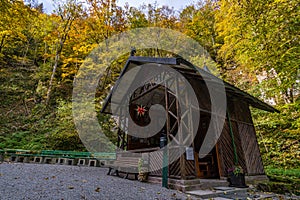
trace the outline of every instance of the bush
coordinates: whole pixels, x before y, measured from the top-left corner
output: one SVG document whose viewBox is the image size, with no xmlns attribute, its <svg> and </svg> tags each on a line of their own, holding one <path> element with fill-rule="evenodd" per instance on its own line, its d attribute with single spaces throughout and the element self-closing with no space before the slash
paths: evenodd
<svg viewBox="0 0 300 200">
<path fill-rule="evenodd" d="M 280 113 L 268 113 L 260 111 L 254 110 L 253 114 L 254 122 L 257 132 L 258 140 L 262 154 L 263 159 L 265 166 L 276 168 L 291 169 L 296 168 L 294 169 L 300 168 L 300 150 L 299 152 L 300 146 L 300 103 L 298 102 L 291 104 L 287 104 L 283 106 L 279 106 Z"/>
</svg>

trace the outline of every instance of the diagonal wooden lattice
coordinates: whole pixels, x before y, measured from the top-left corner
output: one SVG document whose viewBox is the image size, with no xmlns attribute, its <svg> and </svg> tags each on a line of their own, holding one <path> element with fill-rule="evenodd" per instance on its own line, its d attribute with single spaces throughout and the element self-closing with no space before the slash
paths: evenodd
<svg viewBox="0 0 300 200">
<path fill-rule="evenodd" d="M 260 153 L 259 154 L 259 149 L 255 134 L 254 126 L 252 125 L 242 123 L 238 123 L 238 129 L 240 133 L 242 139 L 241 144 L 242 148 L 245 155 L 245 159 L 247 168 L 247 172 L 249 176 L 250 175 L 264 174 L 264 170 Z"/>
</svg>

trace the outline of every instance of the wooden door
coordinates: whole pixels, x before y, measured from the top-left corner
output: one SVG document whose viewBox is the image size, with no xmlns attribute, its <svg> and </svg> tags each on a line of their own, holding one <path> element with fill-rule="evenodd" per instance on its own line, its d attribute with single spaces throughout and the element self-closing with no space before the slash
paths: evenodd
<svg viewBox="0 0 300 200">
<path fill-rule="evenodd" d="M 202 145 L 207 132 L 210 121 L 210 115 L 201 115 L 200 123 L 199 125 L 199 129 L 194 141 L 195 149 L 195 170 L 197 177 L 202 178 L 218 178 L 219 176 L 218 164 L 216 148 L 214 147 L 210 153 L 206 155 L 200 156 L 201 158 L 200 160 L 199 155 L 198 153 Z"/>
</svg>

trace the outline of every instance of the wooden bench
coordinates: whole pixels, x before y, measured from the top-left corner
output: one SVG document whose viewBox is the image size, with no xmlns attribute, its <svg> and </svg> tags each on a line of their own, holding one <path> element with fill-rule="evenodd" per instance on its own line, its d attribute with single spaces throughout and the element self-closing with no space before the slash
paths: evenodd
<svg viewBox="0 0 300 200">
<path fill-rule="evenodd" d="M 126 174 L 124 178 L 127 179 L 129 174 L 133 174 L 135 175 L 135 179 L 138 179 L 139 167 L 139 163 L 140 157 L 128 157 L 118 156 L 117 158 L 112 164 L 108 164 L 106 165 L 109 169 L 107 175 L 111 175 L 112 168 L 113 169 L 114 169 L 117 176 L 119 176 L 119 172 L 127 173 Z"/>
</svg>

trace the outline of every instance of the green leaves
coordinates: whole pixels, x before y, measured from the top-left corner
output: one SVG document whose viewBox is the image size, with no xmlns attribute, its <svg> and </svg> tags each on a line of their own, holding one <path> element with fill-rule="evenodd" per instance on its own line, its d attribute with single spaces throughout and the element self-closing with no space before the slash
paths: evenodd
<svg viewBox="0 0 300 200">
<path fill-rule="evenodd" d="M 299 140 L 300 132 L 300 125 L 299 121 L 300 117 L 300 103 L 294 103 L 292 104 L 287 104 L 283 106 L 276 107 L 282 112 L 280 113 L 274 113 L 272 114 L 259 111 L 253 112 L 254 122 L 258 135 L 259 142 L 264 162 L 265 165 L 275 167 L 282 168 L 282 167 L 290 169 L 293 168 L 299 168 L 300 166 L 298 161 L 300 158 L 300 154 L 299 150 L 300 146 Z"/>
<path fill-rule="evenodd" d="M 241 71 L 249 71 L 259 76 L 263 72 L 269 73 L 273 70 L 276 74 L 275 76 L 269 75 L 265 81 L 268 87 L 273 89 L 271 93 L 266 93 L 267 97 L 277 98 L 280 96 L 281 100 L 276 101 L 279 103 L 288 103 L 293 102 L 293 94 L 287 94 L 287 91 L 291 90 L 295 81 L 295 76 L 297 69 L 300 64 L 299 57 L 300 50 L 299 43 L 299 17 L 300 11 L 296 8 L 300 5 L 296 0 L 288 1 L 289 0 L 273 1 L 269 1 L 262 0 L 258 1 L 245 2 L 235 1 L 231 2 L 225 1 L 220 1 L 220 9 L 217 15 L 217 28 L 219 33 L 219 37 L 223 38 L 224 42 L 219 51 L 219 57 L 223 60 L 225 68 L 229 68 Z M 227 71 L 228 77 L 232 77 L 231 71 Z M 261 89 L 264 92 L 263 86 Z"/>
</svg>

